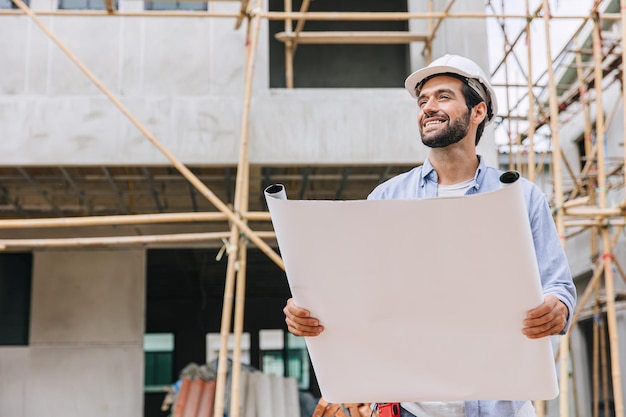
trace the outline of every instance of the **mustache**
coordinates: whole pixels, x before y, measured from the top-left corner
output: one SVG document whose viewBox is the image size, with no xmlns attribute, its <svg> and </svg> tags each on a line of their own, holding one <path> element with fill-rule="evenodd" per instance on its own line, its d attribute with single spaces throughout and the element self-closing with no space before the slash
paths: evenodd
<svg viewBox="0 0 626 417">
<path fill-rule="evenodd" d="M 424 119 L 435 117 L 439 117 L 447 119 L 449 119 L 449 117 L 446 113 L 440 112 L 433 112 L 429 113 L 424 113 Z"/>
</svg>

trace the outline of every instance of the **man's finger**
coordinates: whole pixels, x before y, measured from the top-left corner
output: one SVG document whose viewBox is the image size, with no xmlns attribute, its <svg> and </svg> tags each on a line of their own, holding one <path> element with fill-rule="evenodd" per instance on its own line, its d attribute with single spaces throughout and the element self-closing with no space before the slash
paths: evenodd
<svg viewBox="0 0 626 417">
<path fill-rule="evenodd" d="M 297 336 L 315 336 L 319 335 L 322 331 L 323 327 L 318 325 L 316 326 L 311 326 L 299 323 L 291 319 L 292 318 L 287 317 L 285 321 L 287 325 L 290 332 Z"/>
<path fill-rule="evenodd" d="M 534 325 L 529 325 L 523 328 L 522 332 L 529 338 L 539 338 L 554 335 L 560 334 L 566 326 L 567 320 L 563 318 L 556 317 L 551 320 L 544 323 L 534 323 Z"/>
</svg>

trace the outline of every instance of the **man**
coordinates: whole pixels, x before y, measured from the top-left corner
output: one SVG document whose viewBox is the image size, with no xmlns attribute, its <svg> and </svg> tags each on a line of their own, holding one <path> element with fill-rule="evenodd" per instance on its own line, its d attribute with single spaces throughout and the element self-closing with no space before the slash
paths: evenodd
<svg viewBox="0 0 626 417">
<path fill-rule="evenodd" d="M 487 77 L 476 63 L 462 56 L 447 55 L 411 74 L 404 84 L 412 97 L 416 98 L 419 109 L 417 121 L 422 142 L 431 149 L 428 158 L 423 165 L 393 178 L 375 188 L 367 199 L 403 199 L 466 195 L 492 191 L 501 188 L 499 178 L 502 172 L 487 166 L 482 158 L 476 154 L 476 148 L 485 126 L 495 118 L 497 111 L 496 97 Z M 544 303 L 529 311 L 519 330 L 529 338 L 540 338 L 552 335 L 565 334 L 569 326 L 576 300 L 576 294 L 570 271 L 545 196 L 533 183 L 521 178 L 544 295 Z M 479 417 L 534 417 L 535 411 L 530 401 L 461 401 L 457 402 L 436 402 L 402 403 L 402 417 Z M 290 298 L 284 309 L 288 331 L 299 336 L 317 336 L 323 331 L 323 327 L 309 311 L 296 305 Z"/>
</svg>

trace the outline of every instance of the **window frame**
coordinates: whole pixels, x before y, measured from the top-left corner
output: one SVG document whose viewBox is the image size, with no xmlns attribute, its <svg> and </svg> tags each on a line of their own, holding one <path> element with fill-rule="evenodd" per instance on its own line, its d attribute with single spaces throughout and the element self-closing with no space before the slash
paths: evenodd
<svg viewBox="0 0 626 417">
<path fill-rule="evenodd" d="M 144 392 L 163 392 L 165 387 L 173 384 L 175 380 L 174 363 L 175 341 L 175 337 L 174 333 L 144 333 Z M 158 381 L 148 381 L 149 370 L 149 366 L 154 369 L 150 374 L 160 376 L 166 374 L 162 381 L 157 377 Z M 159 369 L 159 358 L 169 358 L 169 365 L 168 369 Z"/>
</svg>

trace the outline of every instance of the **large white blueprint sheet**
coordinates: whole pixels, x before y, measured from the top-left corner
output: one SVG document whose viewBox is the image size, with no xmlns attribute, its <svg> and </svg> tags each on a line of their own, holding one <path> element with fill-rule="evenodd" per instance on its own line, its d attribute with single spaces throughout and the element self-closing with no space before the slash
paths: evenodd
<svg viewBox="0 0 626 417">
<path fill-rule="evenodd" d="M 528 310 L 541 304 L 543 298 L 521 180 L 496 191 L 463 197 L 414 200 L 340 201 L 287 200 L 282 185 L 268 187 L 266 197 L 294 302 L 310 311 L 326 328 L 320 336 L 305 338 L 323 398 L 336 403 L 415 401 L 553 399 L 558 393 L 553 353 L 549 338 L 531 340 L 522 334 L 522 322 Z"/>
</svg>

